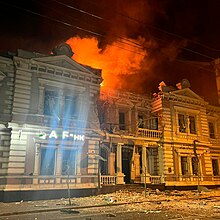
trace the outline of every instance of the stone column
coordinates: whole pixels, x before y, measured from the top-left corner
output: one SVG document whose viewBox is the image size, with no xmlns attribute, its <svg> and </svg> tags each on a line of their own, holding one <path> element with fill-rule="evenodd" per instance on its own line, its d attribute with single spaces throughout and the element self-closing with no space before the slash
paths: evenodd
<svg viewBox="0 0 220 220">
<path fill-rule="evenodd" d="M 76 173 L 77 177 L 76 181 L 77 183 L 81 183 L 81 168 L 80 164 L 81 160 L 81 153 L 80 152 L 82 151 L 78 150 L 76 152 Z"/>
<path fill-rule="evenodd" d="M 164 158 L 164 150 L 165 146 L 164 144 L 160 146 L 158 146 L 158 153 L 159 165 L 159 169 L 158 173 L 161 177 L 161 183 L 164 183 L 164 171 L 165 167 Z"/>
<path fill-rule="evenodd" d="M 35 146 L 35 155 L 34 170 L 34 176 L 38 176 L 37 177 L 33 179 L 33 184 L 38 184 L 39 166 L 40 168 L 40 144 L 36 143 Z"/>
<path fill-rule="evenodd" d="M 150 177 L 148 169 L 147 156 L 146 147 L 148 146 L 142 146 L 142 170 L 141 179 L 141 183 L 146 183 L 144 182 L 149 183 L 150 183 Z"/>
<path fill-rule="evenodd" d="M 122 172 L 122 147 L 123 143 L 118 143 L 117 148 L 117 184 L 125 184 L 124 179 L 124 174 Z"/>
<path fill-rule="evenodd" d="M 193 176 L 192 163 L 192 156 L 190 156 L 186 159 L 188 160 L 188 165 L 189 167 L 188 168 L 191 181 L 193 181 Z"/>
<path fill-rule="evenodd" d="M 57 149 L 56 164 L 56 169 L 55 173 L 56 177 L 56 183 L 60 183 L 60 177 L 62 174 L 62 151 L 60 147 Z"/>
<path fill-rule="evenodd" d="M 109 175 L 115 175 L 115 165 L 114 167 L 115 161 L 115 153 L 111 152 L 109 153 L 108 166 L 108 171 Z"/>
<path fill-rule="evenodd" d="M 39 99 L 38 112 L 39 114 L 43 114 L 44 108 L 44 87 L 43 86 L 39 86 Z"/>
</svg>

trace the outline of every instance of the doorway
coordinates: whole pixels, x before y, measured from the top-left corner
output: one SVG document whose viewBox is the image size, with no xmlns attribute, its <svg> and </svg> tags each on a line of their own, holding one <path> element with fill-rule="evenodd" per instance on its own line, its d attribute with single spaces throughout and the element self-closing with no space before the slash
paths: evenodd
<svg viewBox="0 0 220 220">
<path fill-rule="evenodd" d="M 132 160 L 131 162 L 133 151 L 133 147 L 126 147 L 126 146 L 122 148 L 122 172 L 123 172 L 125 176 L 124 179 L 125 183 L 131 183 L 131 164 Z"/>
</svg>

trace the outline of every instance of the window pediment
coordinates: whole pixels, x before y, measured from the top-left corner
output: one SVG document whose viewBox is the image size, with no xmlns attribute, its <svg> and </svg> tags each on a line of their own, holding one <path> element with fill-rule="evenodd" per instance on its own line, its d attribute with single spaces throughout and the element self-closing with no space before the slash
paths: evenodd
<svg viewBox="0 0 220 220">
<path fill-rule="evenodd" d="M 173 95 L 175 95 L 179 96 L 183 98 L 185 97 L 186 99 L 188 98 L 195 99 L 200 101 L 204 101 L 205 100 L 198 95 L 188 88 L 185 89 L 177 90 L 172 92 Z"/>
<path fill-rule="evenodd" d="M 96 69 L 89 67 L 91 68 L 82 65 L 78 63 L 72 59 L 64 55 L 59 55 L 57 56 L 52 56 L 40 58 L 34 58 L 33 61 L 41 62 L 42 63 L 49 64 L 53 66 L 55 67 L 53 68 L 59 67 L 71 70 L 73 70 L 90 74 L 91 75 L 97 75 L 99 74 L 95 74 L 96 70 Z M 101 77 L 101 72 L 100 75 Z M 98 70 L 97 71 L 98 73 Z"/>
</svg>

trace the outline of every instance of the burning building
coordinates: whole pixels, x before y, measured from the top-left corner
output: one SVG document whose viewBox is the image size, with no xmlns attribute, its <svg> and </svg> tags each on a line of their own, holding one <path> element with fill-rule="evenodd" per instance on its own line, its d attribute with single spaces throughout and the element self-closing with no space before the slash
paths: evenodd
<svg viewBox="0 0 220 220">
<path fill-rule="evenodd" d="M 35 199 L 40 197 L 53 198 L 63 196 L 66 191 L 67 187 L 81 195 L 90 190 L 90 192 L 103 186 L 130 183 L 160 184 L 166 187 L 208 185 L 219 185 L 220 135 L 220 107 L 212 105 L 191 90 L 188 80 L 183 80 L 174 88 L 167 86 L 165 82 L 160 83 L 159 92 L 154 94 L 153 97 L 116 89 L 117 86 L 113 86 L 114 90 L 107 89 L 99 90 L 102 79 L 101 70 L 80 64 L 70 58 L 73 54 L 71 49 L 67 44 L 62 44 L 53 50 L 53 54 L 47 55 L 20 50 L 15 54 L 0 57 L 0 92 L 1 96 L 0 117 L 0 184 L 3 201 L 22 199 Z M 136 59 L 137 63 L 141 64 L 140 60 Z M 114 71 L 113 66 L 110 71 Z"/>
</svg>

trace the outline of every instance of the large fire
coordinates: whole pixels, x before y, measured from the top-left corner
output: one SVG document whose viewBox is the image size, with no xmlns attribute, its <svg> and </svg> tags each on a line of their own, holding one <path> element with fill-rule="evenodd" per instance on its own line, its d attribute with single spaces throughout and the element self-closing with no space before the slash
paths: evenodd
<svg viewBox="0 0 220 220">
<path fill-rule="evenodd" d="M 108 45 L 103 49 L 98 48 L 98 41 L 95 37 L 89 38 L 74 37 L 69 39 L 66 43 L 70 45 L 74 53 L 73 59 L 81 64 L 88 65 L 95 68 L 102 69 L 102 76 L 104 80 L 102 84 L 103 88 L 113 88 L 111 89 L 120 88 L 122 86 L 118 75 L 123 75 L 135 73 L 141 69 L 141 65 L 144 59 L 147 55 L 147 52 L 143 48 L 139 46 L 134 46 L 138 44 L 143 43 L 143 38 L 135 41 L 136 44 L 130 43 L 130 39 L 124 40 L 123 43 L 119 41 L 114 42 L 110 45 Z"/>
</svg>

